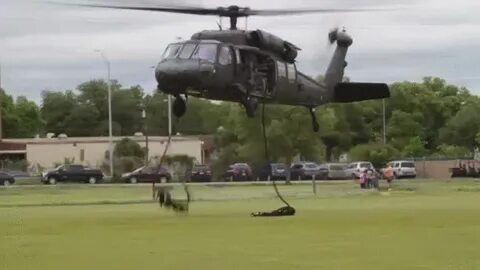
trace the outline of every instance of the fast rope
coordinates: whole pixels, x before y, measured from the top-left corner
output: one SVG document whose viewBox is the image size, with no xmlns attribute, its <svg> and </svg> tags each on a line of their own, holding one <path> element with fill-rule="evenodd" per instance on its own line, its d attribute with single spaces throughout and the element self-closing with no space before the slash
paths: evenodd
<svg viewBox="0 0 480 270">
<path fill-rule="evenodd" d="M 279 191 L 278 187 L 274 178 L 272 178 L 272 183 L 277 196 L 285 205 L 285 206 L 270 212 L 256 212 L 251 214 L 252 216 L 257 217 L 280 216 L 291 216 L 295 215 L 296 210 L 286 201 Z M 262 127 L 264 143 L 265 158 L 270 169 L 271 160 L 270 159 L 266 130 L 265 117 L 265 101 L 262 104 Z"/>
<path fill-rule="evenodd" d="M 188 212 L 189 206 L 191 200 L 191 196 L 188 187 L 186 183 L 186 175 L 184 175 L 182 183 L 185 192 L 187 196 L 187 200 L 182 202 L 183 201 L 172 200 L 170 190 L 171 192 L 172 187 L 163 187 L 163 186 L 158 189 L 156 189 L 155 185 L 155 181 L 152 181 L 152 196 L 154 200 L 158 200 L 161 207 L 166 206 L 164 207 L 169 207 L 178 212 Z M 172 135 L 169 132 L 167 143 L 165 146 L 164 151 L 160 159 L 159 168 L 162 168 L 169 148 L 171 144 Z"/>
</svg>

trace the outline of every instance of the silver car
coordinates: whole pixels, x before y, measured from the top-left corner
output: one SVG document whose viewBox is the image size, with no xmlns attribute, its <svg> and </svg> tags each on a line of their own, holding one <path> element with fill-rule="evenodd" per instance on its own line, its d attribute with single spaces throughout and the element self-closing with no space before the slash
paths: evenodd
<svg viewBox="0 0 480 270">
<path fill-rule="evenodd" d="M 322 180 L 327 179 L 328 175 L 328 171 L 326 167 L 322 165 L 319 165 L 313 162 L 297 162 L 292 165 L 290 169 L 290 176 L 292 180 L 302 180 L 313 179 Z"/>
<path fill-rule="evenodd" d="M 346 173 L 346 169 L 347 165 L 342 163 L 327 163 L 325 165 L 328 171 L 328 179 L 331 180 L 340 180 L 347 179 L 348 177 L 348 175 Z"/>
</svg>

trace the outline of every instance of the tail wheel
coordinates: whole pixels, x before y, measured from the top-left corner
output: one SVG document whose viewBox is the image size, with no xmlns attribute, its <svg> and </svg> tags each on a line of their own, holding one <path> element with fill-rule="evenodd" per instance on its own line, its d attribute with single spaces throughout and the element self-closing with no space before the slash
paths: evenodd
<svg viewBox="0 0 480 270">
<path fill-rule="evenodd" d="M 138 181 L 136 177 L 131 177 L 129 180 L 131 184 L 136 184 Z"/>
<path fill-rule="evenodd" d="M 173 103 L 173 111 L 174 115 L 178 118 L 182 117 L 186 112 L 187 108 L 186 107 L 186 102 L 182 97 L 178 96 L 179 97 L 176 97 Z"/>
<path fill-rule="evenodd" d="M 48 183 L 51 185 L 56 185 L 57 181 L 56 178 L 52 177 L 51 176 L 48 180 Z"/>
</svg>

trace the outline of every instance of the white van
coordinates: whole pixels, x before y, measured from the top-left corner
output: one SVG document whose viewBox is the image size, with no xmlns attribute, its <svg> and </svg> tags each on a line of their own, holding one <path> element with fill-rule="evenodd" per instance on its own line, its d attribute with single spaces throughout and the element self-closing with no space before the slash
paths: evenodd
<svg viewBox="0 0 480 270">
<path fill-rule="evenodd" d="M 402 160 L 398 161 L 392 161 L 386 164 L 389 165 L 393 168 L 393 170 L 395 178 L 399 179 L 400 178 L 415 178 L 416 176 L 416 171 L 415 162 L 411 161 Z"/>
<path fill-rule="evenodd" d="M 360 176 L 361 172 L 362 172 L 367 169 L 374 169 L 375 171 L 373 164 L 370 162 L 363 161 L 361 162 L 354 162 L 349 164 L 345 170 L 346 177 L 348 177 L 352 179 L 358 179 Z"/>
</svg>

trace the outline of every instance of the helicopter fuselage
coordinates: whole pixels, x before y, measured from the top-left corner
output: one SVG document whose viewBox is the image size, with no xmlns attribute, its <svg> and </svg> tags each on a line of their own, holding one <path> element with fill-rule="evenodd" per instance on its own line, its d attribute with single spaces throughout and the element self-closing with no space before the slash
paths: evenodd
<svg viewBox="0 0 480 270">
<path fill-rule="evenodd" d="M 204 31 L 193 35 L 190 40 L 170 44 L 165 51 L 155 73 L 159 90 L 176 97 L 173 108 L 175 115 L 180 118 L 186 111 L 186 104 L 181 95 L 200 97 L 212 100 L 240 102 L 244 106 L 249 117 L 254 117 L 258 103 L 271 103 L 306 107 L 310 110 L 314 130 L 318 132 L 319 128 L 314 111 L 316 107 L 328 103 L 342 103 L 384 98 L 390 96 L 387 84 L 379 83 L 344 83 L 343 78 L 348 48 L 353 42 L 351 37 L 343 31 L 334 31 L 329 34 L 330 41 L 337 44 L 323 80 L 318 82 L 297 70 L 295 59 L 300 48 L 275 36 L 260 30 L 254 31 L 227 30 L 225 31 Z"/>
</svg>

